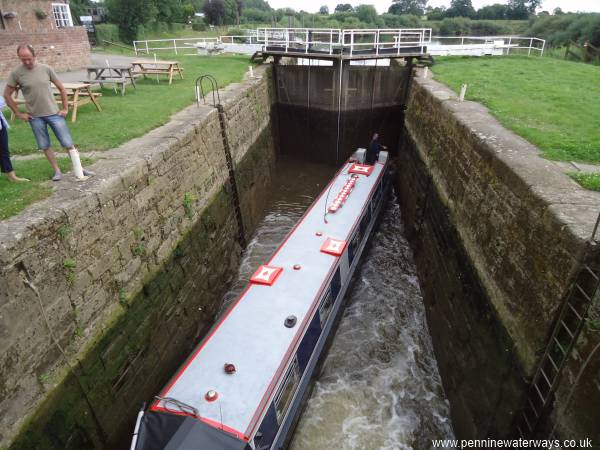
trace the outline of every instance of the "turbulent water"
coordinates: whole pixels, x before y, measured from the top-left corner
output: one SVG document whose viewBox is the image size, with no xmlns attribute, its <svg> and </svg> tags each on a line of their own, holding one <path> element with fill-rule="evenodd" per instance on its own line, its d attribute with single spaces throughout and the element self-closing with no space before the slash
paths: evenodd
<svg viewBox="0 0 600 450">
<path fill-rule="evenodd" d="M 425 312 L 409 247 L 402 234 L 400 211 L 395 198 L 391 198 L 388 202 L 376 231 L 362 259 L 362 264 L 347 295 L 347 305 L 333 342 L 306 408 L 298 424 L 290 450 L 353 449 L 431 449 L 431 439 L 449 439 L 453 437 L 449 416 L 449 407 L 444 395 L 425 318 Z M 241 292 L 254 270 L 266 261 L 333 174 L 330 167 L 287 161 L 278 163 L 272 189 L 273 194 L 265 215 L 247 249 L 236 283 L 226 297 L 227 305 Z"/>
</svg>

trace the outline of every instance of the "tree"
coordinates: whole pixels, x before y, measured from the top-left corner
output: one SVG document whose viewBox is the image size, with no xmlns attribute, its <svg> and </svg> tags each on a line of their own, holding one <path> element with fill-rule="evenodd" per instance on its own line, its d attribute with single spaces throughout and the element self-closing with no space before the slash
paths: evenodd
<svg viewBox="0 0 600 450">
<path fill-rule="evenodd" d="M 322 5 L 319 10 L 319 14 L 326 15 L 330 14 L 329 13 L 329 9 L 327 5 Z"/>
<path fill-rule="evenodd" d="M 362 5 L 357 6 L 356 11 L 358 19 L 362 22 L 370 24 L 375 22 L 378 16 L 377 12 L 374 6 L 361 4 Z"/>
<path fill-rule="evenodd" d="M 559 7 L 556 7 L 553 11 L 553 15 L 562 15 L 564 14 L 563 10 Z"/>
<path fill-rule="evenodd" d="M 507 8 L 507 18 L 516 20 L 519 19 L 521 20 L 528 19 L 529 15 L 534 14 L 536 9 L 541 5 L 541 0 L 509 0 Z"/>
<path fill-rule="evenodd" d="M 476 15 L 477 19 L 492 20 L 501 20 L 506 19 L 507 9 L 507 5 L 496 3 L 497 4 L 488 5 L 483 7 L 478 10 Z"/>
<path fill-rule="evenodd" d="M 353 8 L 351 4 L 339 4 L 335 7 L 334 12 L 352 12 L 353 10 Z"/>
<path fill-rule="evenodd" d="M 446 14 L 447 17 L 462 17 L 473 18 L 475 15 L 475 11 L 472 5 L 471 0 L 451 0 L 451 6 L 447 9 Z"/>
<path fill-rule="evenodd" d="M 272 11 L 272 9 L 268 2 L 264 0 L 245 0 L 244 3 L 244 7 L 245 9 L 250 8 L 252 8 L 265 11 Z"/>
<path fill-rule="evenodd" d="M 428 0 L 392 0 L 392 5 L 388 8 L 388 13 L 399 15 L 412 14 L 410 15 L 422 16 L 427 5 Z"/>
<path fill-rule="evenodd" d="M 72 17 L 75 23 L 81 25 L 80 16 L 88 16 L 87 9 L 90 6 L 92 6 L 90 0 L 71 0 L 69 4 L 71 9 Z"/>
<path fill-rule="evenodd" d="M 183 12 L 180 0 L 152 0 L 152 10 L 150 17 L 154 19 L 154 21 L 159 22 L 171 23 L 179 21 L 183 18 Z"/>
<path fill-rule="evenodd" d="M 223 20 L 225 16 L 225 6 L 223 0 L 207 0 L 203 7 L 203 11 L 205 15 L 206 21 L 210 24 L 215 25 L 219 25 L 223 24 Z"/>
<path fill-rule="evenodd" d="M 123 42 L 130 43 L 137 39 L 138 29 L 142 25 L 150 18 L 149 14 L 152 8 L 152 4 L 151 0 L 107 0 L 106 3 L 109 13 L 109 17 L 113 23 L 117 24 L 119 32 L 119 37 Z"/>
<path fill-rule="evenodd" d="M 428 20 L 441 20 L 445 18 L 446 16 L 446 8 L 443 6 L 433 8 L 428 6 L 425 12 L 426 15 Z"/>
</svg>

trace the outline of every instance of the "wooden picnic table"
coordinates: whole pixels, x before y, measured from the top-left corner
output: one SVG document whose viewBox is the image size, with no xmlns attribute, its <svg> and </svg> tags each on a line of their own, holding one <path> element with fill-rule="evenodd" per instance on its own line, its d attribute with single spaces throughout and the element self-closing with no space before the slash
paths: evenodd
<svg viewBox="0 0 600 450">
<path fill-rule="evenodd" d="M 183 80 L 183 69 L 178 61 L 150 60 L 135 60 L 131 63 L 134 69 L 134 74 L 142 74 L 146 79 L 146 76 L 151 74 L 162 75 L 167 75 L 169 78 L 169 84 L 172 84 L 173 75 L 176 71 Z"/>
<path fill-rule="evenodd" d="M 97 99 L 101 94 L 96 92 L 92 92 L 90 83 L 62 83 L 67 93 L 69 107 L 72 108 L 72 113 L 71 122 L 75 122 L 77 117 L 77 112 L 79 107 L 88 103 L 93 103 L 98 111 L 102 111 Z M 60 94 L 56 88 L 53 88 L 53 92 L 58 103 L 61 103 Z"/>
<path fill-rule="evenodd" d="M 98 111 L 102 111 L 97 99 L 103 94 L 95 92 L 92 92 L 90 83 L 63 83 L 68 99 L 68 106 L 72 111 L 71 121 L 76 122 L 78 108 L 83 105 L 92 102 Z M 20 88 L 12 95 L 18 106 L 25 104 L 25 100 L 20 93 Z M 56 103 L 62 107 L 62 100 L 60 96 L 60 92 L 53 85 L 52 90 Z M 11 121 L 14 121 L 15 117 L 11 110 Z"/>
<path fill-rule="evenodd" d="M 88 80 L 83 82 L 87 82 L 91 84 L 99 84 L 102 88 L 105 83 L 115 83 L 115 92 L 117 86 L 121 84 L 121 94 L 125 95 L 125 86 L 128 81 L 130 81 L 135 90 L 136 89 L 135 80 L 136 76 L 133 71 L 133 67 L 130 65 L 122 65 L 106 66 L 97 65 L 86 67 Z"/>
</svg>

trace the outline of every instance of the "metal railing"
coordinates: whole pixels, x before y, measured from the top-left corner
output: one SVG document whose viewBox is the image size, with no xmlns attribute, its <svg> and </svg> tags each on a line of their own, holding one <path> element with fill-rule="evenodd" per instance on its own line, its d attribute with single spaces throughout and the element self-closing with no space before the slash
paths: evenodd
<svg viewBox="0 0 600 450">
<path fill-rule="evenodd" d="M 316 52 L 324 52 L 332 54 L 336 48 L 339 48 L 341 40 L 341 29 L 311 28 L 258 28 L 257 32 L 258 42 L 262 43 L 264 50 L 274 47 L 285 49 L 285 52 L 291 51 L 305 53 L 309 53 L 309 50 Z"/>
<path fill-rule="evenodd" d="M 450 55 L 508 55 L 516 50 L 526 50 L 529 57 L 533 52 L 542 56 L 545 48 L 545 40 L 534 37 L 512 36 L 433 36 L 427 52 L 435 56 Z"/>
<path fill-rule="evenodd" d="M 415 53 L 422 54 L 427 51 L 427 47 L 431 41 L 431 29 L 426 28 L 418 29 L 350 29 L 288 28 L 258 28 L 258 42 L 263 43 L 263 51 L 278 51 L 294 53 L 337 55 L 341 54 L 353 56 L 358 55 L 392 55 L 400 55 L 411 49 Z"/>
<path fill-rule="evenodd" d="M 133 41 L 134 50 L 136 55 L 141 54 L 149 54 L 158 51 L 173 51 L 176 55 L 183 50 L 194 50 L 198 48 L 198 46 L 214 46 L 220 44 L 220 38 L 216 37 L 214 38 L 187 38 L 165 39 L 141 40 Z"/>
<path fill-rule="evenodd" d="M 342 40 L 344 48 L 348 48 L 350 55 L 365 53 L 379 55 L 383 54 L 388 55 L 401 54 L 403 49 L 418 49 L 418 53 L 422 54 L 427 51 L 427 47 L 431 41 L 431 29 L 421 28 L 406 29 L 357 29 L 343 30 L 342 35 Z"/>
<path fill-rule="evenodd" d="M 254 45 L 259 44 L 258 36 L 257 35 L 256 30 L 248 30 L 250 34 L 240 35 L 230 35 L 220 36 L 219 39 L 220 43 L 225 44 L 243 44 Z"/>
<path fill-rule="evenodd" d="M 431 28 L 372 29 L 289 28 L 259 28 L 244 35 L 233 35 L 210 38 L 190 38 L 139 40 L 133 42 L 135 55 L 163 51 L 172 51 L 176 54 L 183 50 L 214 49 L 240 51 L 247 47 L 262 45 L 263 51 L 276 51 L 284 53 L 359 56 L 390 56 L 407 54 L 458 55 L 507 55 L 515 52 L 544 55 L 545 40 L 533 37 L 511 36 L 432 36 Z"/>
</svg>

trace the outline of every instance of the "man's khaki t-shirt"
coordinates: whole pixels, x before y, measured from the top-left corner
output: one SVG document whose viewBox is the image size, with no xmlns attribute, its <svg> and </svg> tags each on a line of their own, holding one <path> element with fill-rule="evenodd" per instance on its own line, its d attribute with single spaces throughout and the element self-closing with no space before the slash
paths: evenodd
<svg viewBox="0 0 600 450">
<path fill-rule="evenodd" d="M 21 89 L 25 100 L 27 112 L 34 117 L 42 117 L 57 114 L 59 110 L 51 90 L 50 81 L 59 80 L 54 70 L 49 66 L 44 64 L 36 63 L 32 69 L 28 69 L 22 65 L 11 72 L 7 83 L 9 86 Z"/>
</svg>

